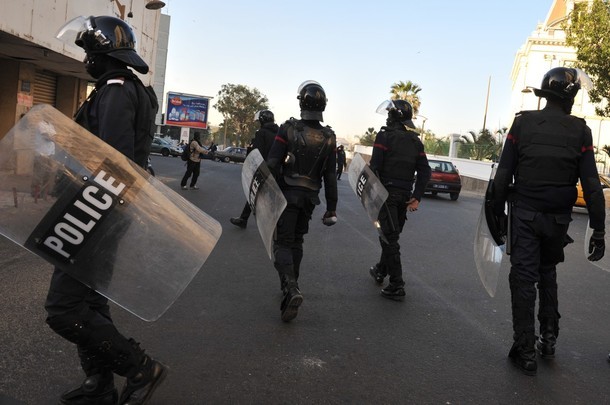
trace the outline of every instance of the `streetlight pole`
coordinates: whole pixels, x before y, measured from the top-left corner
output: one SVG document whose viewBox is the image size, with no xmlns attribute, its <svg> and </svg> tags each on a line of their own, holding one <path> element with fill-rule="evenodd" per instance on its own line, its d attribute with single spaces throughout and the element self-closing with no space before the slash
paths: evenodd
<svg viewBox="0 0 610 405">
<path fill-rule="evenodd" d="M 529 86 L 527 86 L 520 92 L 525 93 L 532 93 L 533 91 L 532 92 L 533 87 Z M 540 110 L 541 97 L 538 97 L 537 108 L 537 110 Z"/>
<path fill-rule="evenodd" d="M 421 132 L 422 140 L 424 140 L 425 136 L 425 130 L 424 132 L 425 123 L 428 119 L 428 118 L 419 114 L 416 116 L 416 120 L 418 118 L 422 118 L 423 122 L 422 120 Z"/>
<path fill-rule="evenodd" d="M 489 76 L 488 83 L 487 93 L 486 97 L 485 108 L 483 125 L 482 132 L 483 134 L 485 131 L 486 125 L 486 121 L 488 109 L 488 103 L 490 91 L 491 76 Z"/>
</svg>

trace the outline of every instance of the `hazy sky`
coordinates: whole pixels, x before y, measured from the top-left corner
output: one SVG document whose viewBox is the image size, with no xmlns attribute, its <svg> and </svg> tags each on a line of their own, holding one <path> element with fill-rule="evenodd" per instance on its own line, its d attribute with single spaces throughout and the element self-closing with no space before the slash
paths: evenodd
<svg viewBox="0 0 610 405">
<path fill-rule="evenodd" d="M 389 97 L 390 86 L 396 82 L 410 80 L 420 86 L 421 115 L 427 117 L 425 127 L 439 136 L 480 130 L 483 126 L 488 80 L 492 77 L 486 128 L 493 129 L 510 125 L 514 111 L 510 111 L 510 74 L 516 52 L 540 22 L 545 20 L 553 0 L 519 0 L 503 1 L 481 0 L 430 0 L 410 1 L 312 0 L 299 2 L 288 0 L 237 0 L 229 1 L 165 0 L 167 5 L 162 12 L 171 15 L 171 22 L 165 90 L 216 97 L 212 100 L 209 115 L 210 125 L 219 125 L 223 118 L 213 107 L 222 83 L 242 84 L 266 94 L 277 121 L 299 116 L 297 88 L 303 81 L 311 79 L 320 82 L 326 91 L 328 100 L 324 121 L 334 129 L 338 137 L 362 136 L 370 126 L 378 130 L 385 122 L 385 117 L 375 113 L 377 106 Z"/>
</svg>

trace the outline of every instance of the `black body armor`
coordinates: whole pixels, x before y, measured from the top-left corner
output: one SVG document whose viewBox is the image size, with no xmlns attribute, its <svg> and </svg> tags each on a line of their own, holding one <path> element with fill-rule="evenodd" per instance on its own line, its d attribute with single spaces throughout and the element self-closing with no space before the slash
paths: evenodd
<svg viewBox="0 0 610 405">
<path fill-rule="evenodd" d="M 287 132 L 288 142 L 288 156 L 283 165 L 283 179 L 288 186 L 301 187 L 317 191 L 321 189 L 321 178 L 329 155 L 334 152 L 332 144 L 333 136 L 334 132 L 328 127 L 317 129 L 306 126 L 302 121 L 291 119 Z"/>
<path fill-rule="evenodd" d="M 524 113 L 519 117 L 521 128 L 518 145 L 519 161 L 515 176 L 517 184 L 533 187 L 538 186 L 574 186 L 578 180 L 578 163 L 581 155 L 586 126 L 584 120 L 566 114 L 562 119 L 547 119 L 544 112 L 533 111 Z"/>
<path fill-rule="evenodd" d="M 417 133 L 401 128 L 392 127 L 394 128 L 382 127 L 381 131 L 386 131 L 387 146 L 390 152 L 386 156 L 384 162 L 383 167 L 379 168 L 379 176 L 384 185 L 395 185 L 404 188 L 410 189 L 413 182 L 416 169 L 416 163 L 420 152 L 417 147 Z"/>
</svg>

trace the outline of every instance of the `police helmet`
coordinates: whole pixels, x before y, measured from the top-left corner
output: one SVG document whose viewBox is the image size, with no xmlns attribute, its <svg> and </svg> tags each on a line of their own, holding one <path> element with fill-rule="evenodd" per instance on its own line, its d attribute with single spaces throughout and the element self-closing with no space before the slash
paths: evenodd
<svg viewBox="0 0 610 405">
<path fill-rule="evenodd" d="M 317 81 L 309 80 L 304 82 L 299 86 L 297 98 L 299 101 L 300 110 L 324 112 L 326 106 L 327 100 L 325 92 L 321 85 Z"/>
<path fill-rule="evenodd" d="M 260 122 L 261 125 L 267 123 L 272 123 L 275 121 L 274 118 L 274 113 L 269 110 L 259 110 L 261 111 L 257 111 L 255 115 L 254 120 Z"/>
<path fill-rule="evenodd" d="M 554 97 L 564 100 L 573 99 L 582 87 L 589 89 L 592 87 L 590 78 L 581 70 L 576 68 L 557 67 L 550 70 L 543 77 L 540 89 L 534 89 L 534 93 L 539 97 Z"/>
<path fill-rule="evenodd" d="M 377 113 L 383 114 L 387 114 L 388 119 L 395 122 L 406 123 L 412 120 L 413 114 L 413 109 L 410 103 L 404 100 L 387 100 L 382 102 L 377 109 Z"/>
<path fill-rule="evenodd" d="M 84 49 L 87 54 L 105 54 L 130 66 L 140 73 L 145 74 L 148 72 L 149 68 L 142 58 L 137 54 L 135 46 L 136 42 L 135 35 L 131 27 L 125 22 L 118 18 L 110 16 L 91 16 L 84 19 L 84 25 L 81 30 L 77 32 L 75 44 Z"/>
</svg>

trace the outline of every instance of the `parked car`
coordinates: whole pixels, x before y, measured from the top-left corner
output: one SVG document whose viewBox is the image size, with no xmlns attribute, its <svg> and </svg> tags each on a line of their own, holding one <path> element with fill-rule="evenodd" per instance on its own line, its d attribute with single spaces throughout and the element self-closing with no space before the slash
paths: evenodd
<svg viewBox="0 0 610 405">
<path fill-rule="evenodd" d="M 606 207 L 608 207 L 608 196 L 610 192 L 610 177 L 603 175 L 599 175 L 600 182 L 606 199 Z M 583 192 L 580 181 L 577 184 L 577 198 L 574 206 L 578 207 L 582 207 L 586 208 L 586 203 L 584 199 Z"/>
<path fill-rule="evenodd" d="M 171 156 L 173 157 L 180 156 L 181 150 L 176 146 L 175 146 L 170 142 L 164 139 L 158 137 L 154 137 L 151 146 L 151 153 L 159 153 L 164 156 Z"/>
<path fill-rule="evenodd" d="M 431 168 L 431 177 L 425 188 L 425 192 L 429 192 L 436 196 L 439 193 L 449 193 L 450 199 L 454 201 L 458 199 L 462 187 L 459 172 L 452 162 L 443 160 L 429 160 L 429 164 Z"/>
<path fill-rule="evenodd" d="M 246 148 L 238 147 L 228 147 L 223 150 L 219 151 L 217 150 L 214 155 L 214 160 L 218 162 L 218 161 L 229 162 L 233 161 L 234 162 L 244 162 L 246 158 L 247 152 Z"/>
<path fill-rule="evenodd" d="M 202 147 L 208 151 L 208 153 L 206 154 L 200 154 L 200 157 L 203 159 L 215 160 L 215 152 L 211 152 L 209 147 L 205 146 Z"/>
</svg>

